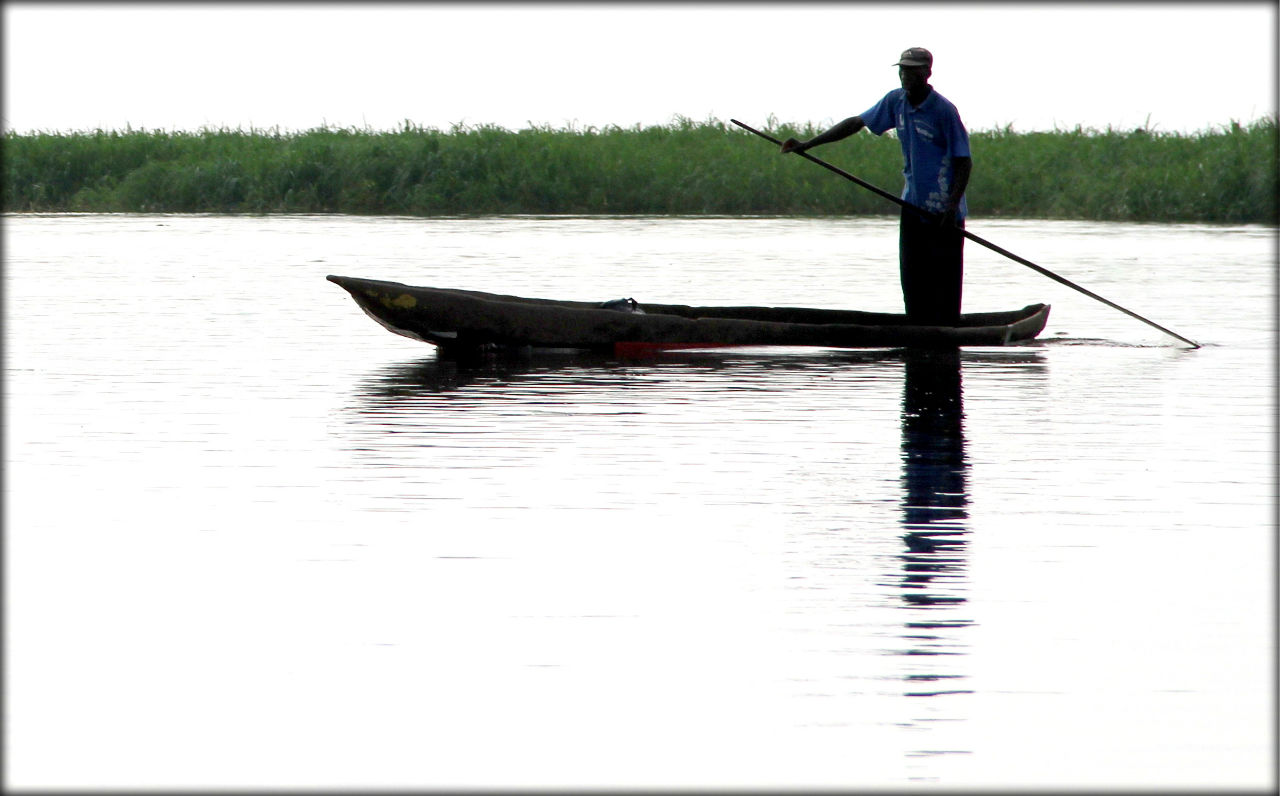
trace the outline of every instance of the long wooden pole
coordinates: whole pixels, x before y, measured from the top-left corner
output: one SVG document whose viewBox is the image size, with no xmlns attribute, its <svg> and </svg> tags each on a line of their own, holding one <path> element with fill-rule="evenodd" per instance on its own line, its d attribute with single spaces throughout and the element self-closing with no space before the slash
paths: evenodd
<svg viewBox="0 0 1280 796">
<path fill-rule="evenodd" d="M 961 228 L 960 230 L 965 237 L 979 244 L 1128 315 L 1153 327 L 1195 348 L 1202 347 L 1197 343 L 1180 335 L 1045 268 Z M 936 217 L 936 214 L 915 206 L 892 194 L 806 152 L 800 151 L 795 153 L 901 206 L 915 209 L 926 217 Z M 730 119 L 734 124 L 781 147 L 782 142 L 735 119 Z"/>
</svg>

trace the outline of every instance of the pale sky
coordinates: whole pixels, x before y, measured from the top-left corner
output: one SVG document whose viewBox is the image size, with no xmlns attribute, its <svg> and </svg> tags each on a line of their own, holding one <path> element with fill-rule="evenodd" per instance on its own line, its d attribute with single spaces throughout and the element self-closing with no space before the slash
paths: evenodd
<svg viewBox="0 0 1280 796">
<path fill-rule="evenodd" d="M 737 118 L 759 127 L 769 119 L 825 125 L 863 111 L 898 83 L 893 63 L 906 46 L 927 46 L 935 55 L 933 86 L 956 104 L 971 131 L 1012 125 L 1015 131 L 1106 126 L 1192 132 L 1276 114 L 1276 3 L 837 3 L 623 3 L 165 4 L 5 2 L 3 127 L 20 132 L 39 130 L 254 128 L 292 131 L 324 126 L 394 129 L 405 120 L 427 127 L 492 124 L 509 128 L 668 124 L 677 114 L 696 120 Z"/>
</svg>

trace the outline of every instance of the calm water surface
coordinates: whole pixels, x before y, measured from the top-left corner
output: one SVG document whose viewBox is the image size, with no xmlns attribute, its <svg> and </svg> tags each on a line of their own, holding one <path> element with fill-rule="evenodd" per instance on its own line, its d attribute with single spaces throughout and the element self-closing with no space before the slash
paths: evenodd
<svg viewBox="0 0 1280 796">
<path fill-rule="evenodd" d="M 967 348 L 955 355 L 797 349 L 691 353 L 641 360 L 564 356 L 453 363 L 372 323 L 326 273 L 557 298 L 800 305 L 899 311 L 893 219 L 405 218 L 26 215 L 5 217 L 6 771 L 10 787 L 451 787 L 455 786 L 1254 787 L 1273 785 L 1275 236 L 1272 228 L 974 221 L 971 230 L 1205 345 L 1198 351 L 973 244 L 967 252 L 966 311 L 1054 304 L 1042 341 L 1014 348 Z"/>
</svg>

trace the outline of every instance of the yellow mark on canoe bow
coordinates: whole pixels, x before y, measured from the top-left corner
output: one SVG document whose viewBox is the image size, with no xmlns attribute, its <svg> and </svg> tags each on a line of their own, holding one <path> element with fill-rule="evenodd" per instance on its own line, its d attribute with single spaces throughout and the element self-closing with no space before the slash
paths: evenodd
<svg viewBox="0 0 1280 796">
<path fill-rule="evenodd" d="M 393 298 L 386 295 L 379 295 L 379 299 L 383 305 L 389 308 L 410 309 L 416 307 L 417 302 L 415 297 L 407 293 L 403 293 Z"/>
</svg>

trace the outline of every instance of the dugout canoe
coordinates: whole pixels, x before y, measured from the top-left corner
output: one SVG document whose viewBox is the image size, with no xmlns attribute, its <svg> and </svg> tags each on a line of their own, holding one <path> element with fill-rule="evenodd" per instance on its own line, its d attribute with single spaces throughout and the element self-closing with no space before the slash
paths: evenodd
<svg viewBox="0 0 1280 796">
<path fill-rule="evenodd" d="M 361 308 L 388 331 L 450 350 L 521 347 L 637 353 L 652 350 L 739 346 L 808 346 L 850 348 L 936 347 L 1004 345 L 1033 339 L 1045 328 L 1050 306 L 1036 303 L 1015 311 L 963 314 L 956 326 L 928 326 L 910 323 L 905 315 L 847 310 L 746 306 L 697 306 L 635 302 L 629 299 L 601 303 L 528 298 L 466 290 L 411 286 L 396 282 L 331 275 L 326 278 L 347 290 Z"/>
</svg>

